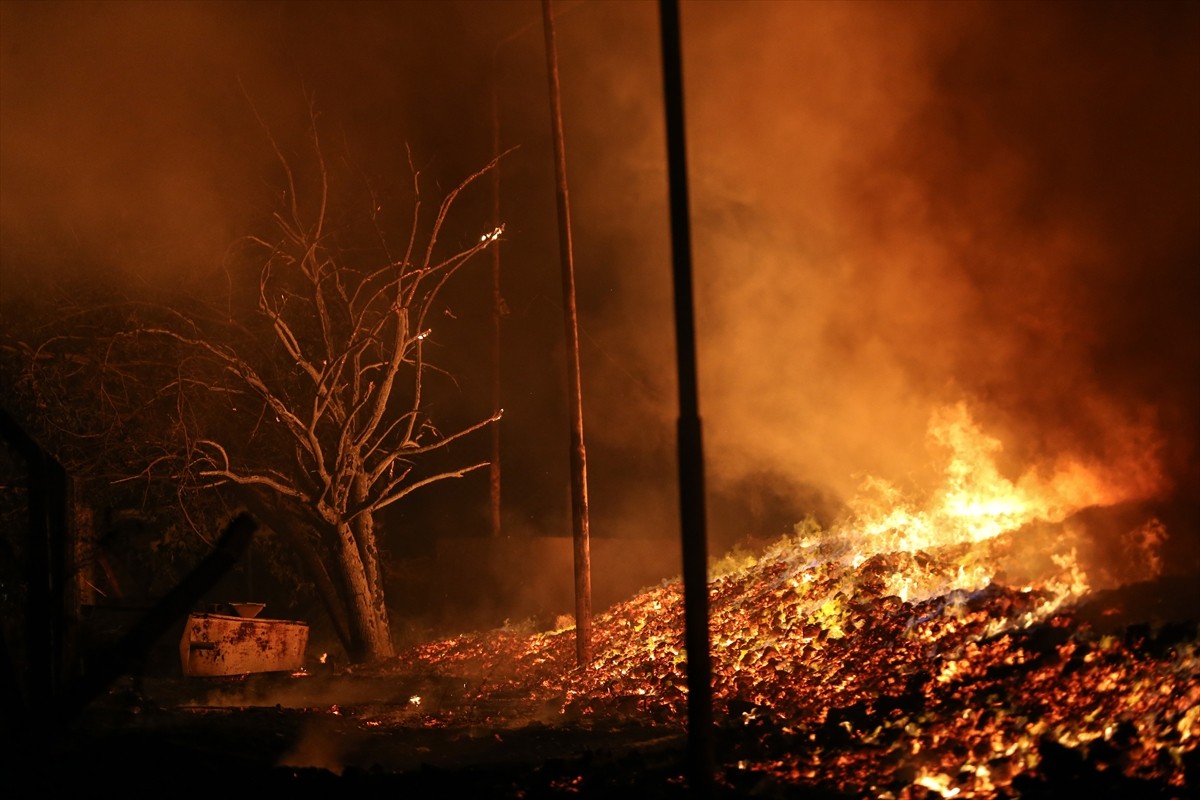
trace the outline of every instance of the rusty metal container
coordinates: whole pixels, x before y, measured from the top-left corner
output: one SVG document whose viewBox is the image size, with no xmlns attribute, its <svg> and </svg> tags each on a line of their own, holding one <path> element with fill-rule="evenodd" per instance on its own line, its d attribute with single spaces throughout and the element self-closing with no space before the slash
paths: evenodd
<svg viewBox="0 0 1200 800">
<path fill-rule="evenodd" d="M 180 654 L 184 676 L 226 676 L 265 672 L 291 672 L 303 669 L 309 631 L 308 625 L 303 622 L 275 619 L 262 619 L 246 616 L 243 610 L 235 608 L 236 615 L 212 613 L 194 613 L 189 616 L 180 643 Z"/>
</svg>

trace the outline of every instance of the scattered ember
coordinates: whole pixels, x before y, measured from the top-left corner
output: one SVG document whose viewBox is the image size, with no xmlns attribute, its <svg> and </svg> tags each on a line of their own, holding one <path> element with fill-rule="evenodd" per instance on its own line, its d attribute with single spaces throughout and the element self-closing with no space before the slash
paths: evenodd
<svg viewBox="0 0 1200 800">
<path fill-rule="evenodd" d="M 920 549 L 862 551 L 862 541 L 880 542 L 878 526 L 867 532 L 860 519 L 829 532 L 807 524 L 754 558 L 709 580 L 713 690 L 722 783 L 731 787 L 792 786 L 841 796 L 1007 798 L 1090 776 L 1099 787 L 1145 796 L 1180 797 L 1196 787 L 1200 733 L 1200 640 L 1195 623 L 1098 624 L 1112 609 L 1099 609 L 1061 521 L 1030 529 L 1038 514 L 1015 517 L 1013 503 L 990 502 L 971 506 L 1004 516 L 1004 532 L 978 520 L 965 527 L 968 536 L 935 536 L 940 544 Z M 416 713 L 427 727 L 466 723 L 499 727 L 538 721 L 585 725 L 617 719 L 681 730 L 686 725 L 687 661 L 684 647 L 682 583 L 666 582 L 607 610 L 593 620 L 594 662 L 576 666 L 573 629 L 527 634 L 498 629 L 424 644 L 370 669 L 370 674 L 435 677 L 457 697 L 451 705 L 427 696 Z M 970 483 L 959 461 L 953 475 L 958 491 Z"/>
<path fill-rule="evenodd" d="M 1200 643 L 1195 626 L 1130 627 L 1116 634 L 1097 631 L 1046 588 L 1016 588 L 993 583 L 974 591 L 956 590 L 913 603 L 886 592 L 890 576 L 909 570 L 955 573 L 961 552 L 876 555 L 856 567 L 827 563 L 801 568 L 767 557 L 753 567 L 711 581 L 714 710 L 732 750 L 729 781 L 752 776 L 857 795 L 899 798 L 906 787 L 918 786 L 946 797 L 1013 797 L 1023 781 L 1052 781 L 1070 758 L 1108 775 L 1184 789 L 1195 766 L 1200 724 Z M 672 582 L 615 606 L 594 620 L 595 662 L 576 668 L 573 630 L 525 635 L 496 630 L 422 645 L 375 669 L 380 673 L 458 675 L 469 684 L 468 703 L 424 718 L 430 727 L 459 723 L 519 724 L 550 708 L 565 721 L 635 717 L 651 724 L 682 727 L 686 720 L 686 655 L 683 649 L 681 584 Z"/>
</svg>

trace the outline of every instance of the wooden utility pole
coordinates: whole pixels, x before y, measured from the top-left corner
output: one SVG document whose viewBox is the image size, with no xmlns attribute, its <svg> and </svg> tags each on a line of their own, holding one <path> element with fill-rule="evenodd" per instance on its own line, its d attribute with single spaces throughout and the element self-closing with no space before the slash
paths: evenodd
<svg viewBox="0 0 1200 800">
<path fill-rule="evenodd" d="M 688 195 L 681 37 L 678 0 L 660 0 L 661 45 L 663 65 L 677 353 L 679 409 L 677 426 L 683 571 L 685 598 L 685 640 L 687 653 L 688 717 L 688 779 L 693 798 L 712 796 L 715 764 L 711 688 L 711 665 L 708 603 L 707 552 L 704 467 L 701 423 L 699 414 L 691 266 L 690 216 Z"/>
<path fill-rule="evenodd" d="M 567 375 L 570 393 L 571 435 L 570 457 L 575 576 L 576 630 L 577 661 L 580 666 L 590 663 L 592 656 L 591 630 L 592 624 L 589 529 L 585 447 L 584 443 L 577 315 L 570 220 L 557 60 L 551 0 L 543 0 L 542 5 L 555 159 L 557 189 L 556 193 L 563 292 L 563 303 L 568 362 Z"/>
<path fill-rule="evenodd" d="M 491 56 L 491 100 L 493 157 L 496 164 L 492 173 L 493 210 L 491 227 L 496 230 L 501 227 L 501 183 L 499 162 L 500 156 L 500 49 L 530 30 L 537 23 L 534 19 L 495 44 Z M 495 413 L 502 411 L 501 348 L 500 344 L 502 319 L 507 313 L 501 289 L 501 239 L 496 239 L 492 246 L 492 331 L 491 364 L 492 405 Z M 491 458 L 489 469 L 490 532 L 494 539 L 502 536 L 502 512 L 501 430 L 498 423 L 491 427 Z"/>
<path fill-rule="evenodd" d="M 500 281 L 501 266 L 500 257 L 500 240 L 492 242 L 492 312 L 491 377 L 493 414 L 501 411 L 501 377 L 500 362 L 501 354 L 500 339 L 503 302 Z M 498 538 L 502 535 L 501 514 L 501 448 L 500 423 L 491 425 L 491 457 L 489 467 L 490 532 L 493 538 Z M 496 162 L 492 172 L 493 209 L 492 218 L 492 231 L 500 228 L 500 167 L 498 161 L 500 154 L 499 107 L 499 96 L 497 72 L 498 45 L 492 56 L 492 98 L 493 158 Z"/>
</svg>

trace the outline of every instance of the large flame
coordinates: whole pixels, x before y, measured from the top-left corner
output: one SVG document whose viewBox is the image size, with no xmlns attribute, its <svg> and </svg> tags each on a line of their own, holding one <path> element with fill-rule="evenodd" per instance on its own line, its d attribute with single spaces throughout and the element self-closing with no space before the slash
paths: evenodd
<svg viewBox="0 0 1200 800">
<path fill-rule="evenodd" d="M 986 540 L 1036 521 L 1056 523 L 1084 507 L 1111 504 L 1130 499 L 1143 488 L 1119 486 L 1097 469 L 1073 460 L 1063 460 L 1049 477 L 1043 477 L 1040 470 L 1031 469 L 1014 481 L 1003 476 L 995 460 L 1004 447 L 1000 441 L 985 433 L 974 421 L 965 402 L 935 410 L 928 429 L 930 443 L 948 452 L 942 481 L 921 509 L 902 496 L 901 492 L 885 480 L 872 477 L 863 482 L 862 492 L 854 501 L 850 526 L 862 537 L 864 553 L 908 551 Z"/>
<path fill-rule="evenodd" d="M 1136 466 L 1088 465 L 1077 459 L 1060 458 L 1051 469 L 1029 468 L 1014 479 L 1005 476 L 997 462 L 1004 445 L 976 424 L 965 401 L 934 410 L 928 428 L 929 448 L 945 458 L 936 488 L 923 494 L 907 493 L 880 477 L 867 477 L 850 503 L 850 512 L 829 530 L 810 525 L 797 526 L 796 535 L 774 544 L 768 555 L 788 562 L 800 571 L 832 560 L 856 567 L 876 555 L 962 549 L 957 571 L 952 574 L 909 568 L 886 577 L 889 592 L 904 600 L 922 599 L 956 590 L 975 591 L 987 586 L 1006 568 L 1025 573 L 1031 561 L 1041 561 L 1050 571 L 1039 576 L 1053 590 L 1054 600 L 1043 607 L 1043 617 L 1064 602 L 1087 592 L 1090 584 L 1078 550 L 1092 546 L 1061 523 L 1083 509 L 1108 506 L 1141 498 L 1154 490 L 1156 472 L 1144 456 Z M 1162 523 L 1152 519 L 1128 534 L 1127 561 L 1141 565 L 1131 580 L 1154 578 L 1163 564 L 1156 550 L 1163 542 Z M 986 550 L 971 546 L 984 544 L 1003 535 L 1032 539 L 1005 560 L 981 556 Z"/>
</svg>

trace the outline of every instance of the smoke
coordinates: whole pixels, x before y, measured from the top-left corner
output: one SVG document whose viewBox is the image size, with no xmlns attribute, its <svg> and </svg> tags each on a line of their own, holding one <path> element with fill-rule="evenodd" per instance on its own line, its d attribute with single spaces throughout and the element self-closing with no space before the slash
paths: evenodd
<svg viewBox="0 0 1200 800">
<path fill-rule="evenodd" d="M 1195 228 L 1182 222 L 1197 211 L 1196 105 L 1198 72 L 1184 33 L 1196 25 L 1175 27 L 1126 5 L 1095 9 L 966 4 L 953 6 L 768 4 L 736 19 L 713 20 L 693 46 L 692 84 L 697 86 L 695 164 L 702 206 L 712 215 L 697 251 L 704 292 L 707 407 L 719 449 L 744 457 L 717 466 L 717 475 L 761 467 L 763 456 L 788 473 L 840 484 L 859 470 L 898 476 L 922 469 L 924 425 L 934 405 L 964 396 L 1028 459 L 1052 458 L 1072 449 L 1096 458 L 1119 456 L 1124 441 L 1166 400 L 1179 406 L 1195 399 L 1195 380 L 1178 378 L 1180 367 L 1196 364 L 1196 329 L 1179 308 L 1175 292 L 1197 286 L 1187 267 L 1198 253 Z M 789 31 L 787 48 L 746 54 L 746 70 L 722 71 L 740 44 L 768 40 L 769 31 Z"/>
<path fill-rule="evenodd" d="M 737 488 L 747 477 L 769 472 L 793 483 L 796 497 L 815 484 L 848 494 L 865 473 L 926 486 L 940 465 L 924 444 L 929 415 L 941 405 L 966 400 L 982 424 L 1004 443 L 1009 473 L 1079 461 L 1124 477 L 1135 497 L 1196 496 L 1195 441 L 1200 327 L 1187 306 L 1197 294 L 1196 264 L 1200 251 L 1200 62 L 1193 46 L 1200 14 L 1184 5 L 756 3 L 687 3 L 683 19 L 705 445 L 714 492 Z"/>
<path fill-rule="evenodd" d="M 966 400 L 980 425 L 1005 444 L 1000 464 L 1014 478 L 1033 468 L 1082 461 L 1131 478 L 1143 495 L 1200 495 L 1195 448 L 1200 391 L 1200 322 L 1194 312 L 1200 251 L 1200 11 L 1193 3 L 733 3 L 690 1 L 682 9 L 704 444 L 716 550 L 741 537 L 774 534 L 808 514 L 831 515 L 867 474 L 929 487 L 943 466 L 926 446 L 926 427 L 937 407 Z M 226 246 L 262 208 L 271 156 L 252 105 L 285 143 L 302 132 L 308 92 L 367 171 L 380 176 L 404 167 L 406 142 L 434 184 L 445 188 L 488 161 L 497 122 L 501 148 L 519 147 L 503 165 L 503 452 L 505 512 L 522 528 L 560 536 L 570 529 L 561 293 L 539 2 L 410 4 L 6 3 L 3 12 L 2 226 L 5 294 L 25 275 L 87 270 L 115 281 L 169 281 L 210 274 Z M 676 533 L 674 427 L 676 397 L 661 82 L 656 4 L 555 2 L 580 319 L 593 536 L 670 536 Z M 467 418 L 491 412 L 486 337 L 472 326 L 487 319 L 488 288 L 473 282 L 452 294 L 435 334 L 460 381 L 439 406 Z M 487 482 L 481 473 L 398 513 L 427 537 L 483 529 Z M 490 196 L 468 200 L 463 225 L 490 218 Z"/>
<path fill-rule="evenodd" d="M 4 7 L 3 94 L 3 183 L 4 279 L 9 289 L 27 273 L 51 270 L 56 279 L 71 279 L 88 272 L 111 281 L 147 284 L 215 260 L 234 235 L 248 169 L 246 126 L 237 126 L 237 86 L 219 85 L 215 74 L 234 75 L 258 53 L 252 43 L 195 4 L 6 3 Z M 213 70 L 213 82 L 202 80 L 203 70 Z"/>
<path fill-rule="evenodd" d="M 229 245 L 271 209 L 271 179 L 277 169 L 271 138 L 290 154 L 302 148 L 313 107 L 333 150 L 359 160 L 352 168 L 369 180 L 406 166 L 406 143 L 413 142 L 422 168 L 463 144 L 448 121 L 463 110 L 462 84 L 479 94 L 454 64 L 458 49 L 470 44 L 453 23 L 458 17 L 419 3 L 388 12 L 388 5 L 287 3 L 17 2 L 3 4 L 3 213 L 5 281 L 18 280 L 32 267 L 52 269 L 54 280 L 89 278 L 144 287 L 211 277 Z M 478 147 L 455 157 L 477 169 L 488 149 Z M 394 25 L 373 25 L 376 16 L 387 11 Z M 446 183 L 458 176 L 429 170 Z M 436 136 L 440 147 L 421 146 Z"/>
</svg>

